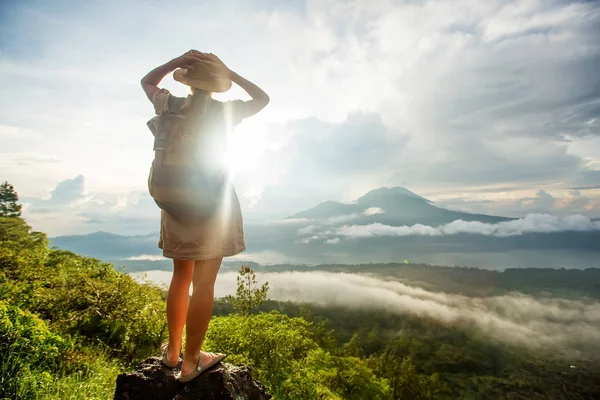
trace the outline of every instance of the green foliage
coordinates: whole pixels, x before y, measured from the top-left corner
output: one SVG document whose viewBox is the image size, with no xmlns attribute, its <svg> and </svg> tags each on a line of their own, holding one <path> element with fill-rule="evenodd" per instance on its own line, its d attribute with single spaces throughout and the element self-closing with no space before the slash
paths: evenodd
<svg viewBox="0 0 600 400">
<path fill-rule="evenodd" d="M 48 252 L 48 241 L 46 235 L 42 233 L 32 231 L 30 226 L 27 225 L 23 219 L 16 217 L 0 217 L 0 271 L 3 271 L 7 277 L 17 278 L 19 274 L 18 270 L 22 269 L 24 266 L 32 268 L 42 266 Z"/>
<path fill-rule="evenodd" d="M 60 362 L 60 356 L 73 345 L 58 335 L 50 331 L 47 325 L 37 317 L 16 307 L 10 305 L 0 300 L 0 355 L 0 398 L 35 398 L 39 388 L 48 386 L 51 382 L 48 370 L 56 369 Z"/>
<path fill-rule="evenodd" d="M 308 353 L 306 357 L 296 362 L 293 369 L 293 373 L 284 384 L 284 391 L 288 399 L 345 399 L 352 400 L 371 399 L 375 400 L 391 398 L 391 389 L 386 380 L 377 377 L 364 361 L 356 357 L 341 357 L 333 355 L 320 348 L 316 348 Z"/>
<path fill-rule="evenodd" d="M 44 251 L 48 245 L 48 241 L 45 234 L 38 232 L 33 232 L 23 219 L 0 216 L 0 245 L 16 250 Z"/>
<path fill-rule="evenodd" d="M 364 350 L 360 342 L 360 337 L 356 332 L 352 337 L 349 342 L 345 343 L 342 348 L 342 353 L 347 356 L 360 358 L 364 357 Z"/>
<path fill-rule="evenodd" d="M 160 343 L 166 332 L 165 306 L 160 288 L 146 284 L 139 284 L 129 275 L 116 271 L 111 264 L 102 263 L 97 260 L 78 256 L 68 252 L 55 250 L 51 252 L 46 263 L 44 284 L 37 288 L 34 296 L 28 301 L 30 309 L 57 325 L 60 330 L 73 334 L 81 335 L 89 340 L 97 341 L 130 359 L 150 354 Z"/>
<path fill-rule="evenodd" d="M 396 399 L 595 398 L 600 391 L 599 364 L 578 359 L 566 359 L 500 344 L 474 330 L 445 326 L 433 320 L 373 310 L 361 311 L 340 307 L 319 307 L 266 300 L 268 284 L 258 287 L 253 270 L 246 267 L 240 271 L 237 296 L 217 302 L 206 342 L 207 350 L 227 352 L 230 362 L 250 364 L 256 375 L 278 399 Z M 117 373 L 137 360 L 156 353 L 165 331 L 165 305 L 162 290 L 156 286 L 139 283 L 110 264 L 57 249 L 49 249 L 46 235 L 32 231 L 21 217 L 0 217 L 0 398 L 21 399 L 106 399 L 112 397 Z M 443 273 L 478 282 L 492 275 L 464 270 Z M 596 272 L 583 271 L 577 279 L 583 279 Z"/>
<path fill-rule="evenodd" d="M 600 362 L 578 358 L 573 355 L 567 357 L 500 343 L 475 330 L 449 326 L 427 318 L 370 310 L 354 310 L 344 307 L 323 307 L 268 301 L 261 307 L 265 311 L 275 309 L 291 317 L 306 316 L 312 321 L 325 319 L 338 342 L 343 343 L 338 352 L 330 351 L 341 357 L 364 352 L 363 358 L 379 378 L 386 378 L 394 391 L 391 398 L 404 399 L 411 393 L 414 398 L 451 399 L 476 399 L 519 398 L 542 399 L 595 398 L 600 392 Z M 403 359 L 411 359 L 403 364 Z"/>
<path fill-rule="evenodd" d="M 388 379 L 393 391 L 393 399 L 405 399 L 422 400 L 436 398 L 443 391 L 443 386 L 440 382 L 438 374 L 434 374 L 428 377 L 417 374 L 410 357 L 401 358 L 396 354 L 392 348 L 388 348 L 377 359 L 377 372 Z"/>
<path fill-rule="evenodd" d="M 227 296 L 227 301 L 229 301 L 237 312 L 244 315 L 250 315 L 254 309 L 260 306 L 267 297 L 268 287 L 268 282 L 259 287 L 255 277 L 254 271 L 249 266 L 241 266 L 237 280 L 237 285 L 236 296 Z"/>
<path fill-rule="evenodd" d="M 389 398 L 391 391 L 385 379 L 378 378 L 365 362 L 355 357 L 342 357 L 334 355 L 319 347 L 312 323 L 301 318 L 291 318 L 276 311 L 254 315 L 231 315 L 212 318 L 206 341 L 207 349 L 228 353 L 230 362 L 247 364 L 252 366 L 258 377 L 278 399 L 313 399 L 317 398 L 338 399 L 380 399 Z"/>
<path fill-rule="evenodd" d="M 80 346 L 71 340 L 54 333 L 46 323 L 36 316 L 4 302 L 0 302 L 0 376 L 0 399 L 73 399 L 103 400 L 112 397 L 114 390 L 114 381 L 121 368 L 105 354 L 93 349 Z"/>
<path fill-rule="evenodd" d="M 22 205 L 18 203 L 19 198 L 17 193 L 12 185 L 5 181 L 4 183 L 0 184 L 0 216 L 7 217 L 20 217 L 21 215 Z"/>
<path fill-rule="evenodd" d="M 165 307 L 161 289 L 156 286 L 138 283 L 129 275 L 116 271 L 112 264 L 101 262 L 95 259 L 79 256 L 70 252 L 47 248 L 47 240 L 43 234 L 32 232 L 21 218 L 0 218 L 0 281 L 7 282 L 0 290 L 0 299 L 10 299 L 11 303 L 35 313 L 47 320 L 59 332 L 83 337 L 106 346 L 119 355 L 129 359 L 140 358 L 151 353 L 160 343 L 166 331 Z"/>
<path fill-rule="evenodd" d="M 0 217 L 0 342 L 1 366 L 3 398 L 28 399 L 105 399 L 111 397 L 121 360 L 127 362 L 153 354 L 165 333 L 165 307 L 161 289 L 155 286 L 137 283 L 131 276 L 116 271 L 112 265 L 64 251 L 48 248 L 45 235 L 32 230 L 21 218 Z"/>
<path fill-rule="evenodd" d="M 119 362 L 111 358 L 110 354 L 89 345 L 89 347 L 79 347 L 65 355 L 67 359 L 58 370 L 51 372 L 54 378 L 52 384 L 46 387 L 41 397 L 48 400 L 52 399 L 77 400 L 81 399 L 92 400 L 103 400 L 112 398 L 114 394 L 116 377 L 123 368 Z"/>
<path fill-rule="evenodd" d="M 293 371 L 294 362 L 305 357 L 311 349 L 318 347 L 312 336 L 309 323 L 301 318 L 291 318 L 276 312 L 248 316 L 234 315 L 212 318 L 206 341 L 206 348 L 229 354 L 231 362 L 237 362 L 249 364 L 254 368 L 263 383 L 276 395 L 282 394 L 281 389 L 283 384 Z"/>
</svg>

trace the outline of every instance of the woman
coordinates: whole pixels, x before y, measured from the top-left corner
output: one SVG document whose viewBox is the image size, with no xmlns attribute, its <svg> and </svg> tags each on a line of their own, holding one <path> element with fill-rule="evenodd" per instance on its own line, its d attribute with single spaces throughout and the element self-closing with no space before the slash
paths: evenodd
<svg viewBox="0 0 600 400">
<path fill-rule="evenodd" d="M 269 96 L 258 87 L 229 69 L 214 55 L 191 50 L 184 54 L 154 69 L 142 79 L 141 84 L 157 115 L 147 123 L 155 135 L 155 157 L 149 179 L 150 192 L 161 209 L 161 221 L 159 245 L 165 257 L 173 259 L 174 269 L 167 299 L 167 316 L 169 339 L 162 347 L 164 365 L 174 368 L 178 363 L 182 345 L 183 326 L 186 325 L 186 346 L 181 367 L 180 381 L 187 382 L 223 359 L 225 355 L 205 352 L 201 350 L 213 309 L 214 285 L 223 257 L 232 256 L 245 250 L 242 218 L 239 201 L 232 184 L 228 181 L 223 162 L 227 145 L 227 135 L 236 124 L 262 110 L 269 102 Z M 218 102 L 211 97 L 212 92 L 223 92 L 231 87 L 233 81 L 251 95 L 251 101 Z M 192 94 L 185 98 L 172 96 L 167 90 L 157 87 L 161 80 L 172 70 L 174 79 L 189 86 Z M 193 286 L 192 297 L 188 296 L 191 282 Z M 199 182 L 210 182 L 203 186 Z"/>
</svg>

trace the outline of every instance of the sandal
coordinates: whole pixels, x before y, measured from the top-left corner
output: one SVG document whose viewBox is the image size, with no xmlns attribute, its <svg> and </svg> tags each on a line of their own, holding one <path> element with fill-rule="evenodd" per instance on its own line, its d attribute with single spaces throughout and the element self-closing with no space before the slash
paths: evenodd
<svg viewBox="0 0 600 400">
<path fill-rule="evenodd" d="M 179 363 L 179 356 L 177 361 L 173 362 L 169 361 L 167 358 L 167 356 L 168 342 L 164 342 L 161 346 L 162 360 L 163 365 L 164 365 L 169 368 L 175 368 Z"/>
<path fill-rule="evenodd" d="M 206 353 L 204 354 L 209 354 L 213 357 L 211 362 L 206 367 L 202 368 L 200 364 L 202 360 L 202 353 L 201 354 L 197 366 L 192 372 L 185 376 L 180 376 L 178 379 L 180 382 L 185 383 L 189 382 L 204 372 L 222 361 L 226 356 L 225 354 Z"/>
</svg>

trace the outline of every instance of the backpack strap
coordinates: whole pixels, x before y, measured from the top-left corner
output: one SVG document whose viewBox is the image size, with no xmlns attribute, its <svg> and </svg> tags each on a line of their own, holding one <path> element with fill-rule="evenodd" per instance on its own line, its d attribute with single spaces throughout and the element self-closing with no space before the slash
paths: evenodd
<svg viewBox="0 0 600 400">
<path fill-rule="evenodd" d="M 164 158 L 164 151 L 166 151 L 170 145 L 172 140 L 183 127 L 183 121 L 188 111 L 189 107 L 185 107 L 187 98 L 181 98 L 169 95 L 167 101 L 166 109 L 154 119 L 154 129 L 152 130 L 154 135 L 154 149 L 157 153 L 160 159 Z"/>
</svg>

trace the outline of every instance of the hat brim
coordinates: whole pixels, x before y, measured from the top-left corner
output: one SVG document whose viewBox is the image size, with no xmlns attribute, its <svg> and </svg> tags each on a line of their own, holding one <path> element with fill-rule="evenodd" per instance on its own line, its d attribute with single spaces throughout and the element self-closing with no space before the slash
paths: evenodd
<svg viewBox="0 0 600 400">
<path fill-rule="evenodd" d="M 219 77 L 214 77 L 210 79 L 206 80 L 190 78 L 187 74 L 187 69 L 176 69 L 173 74 L 173 78 L 177 81 L 191 87 L 211 92 L 219 93 L 228 91 L 232 85 L 231 79 Z"/>
</svg>

